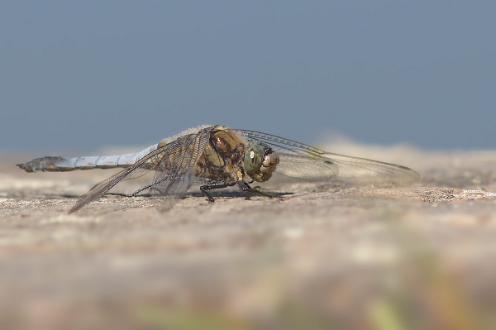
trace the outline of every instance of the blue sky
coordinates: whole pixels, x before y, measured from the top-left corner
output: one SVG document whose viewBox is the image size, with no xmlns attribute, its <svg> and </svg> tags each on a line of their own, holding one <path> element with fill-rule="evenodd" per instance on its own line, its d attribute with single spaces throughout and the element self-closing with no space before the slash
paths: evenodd
<svg viewBox="0 0 496 330">
<path fill-rule="evenodd" d="M 496 148 L 496 45 L 494 41 L 496 1 L 403 0 L 271 1 L 128 1 L 124 0 L 50 1 L 4 1 L 0 2 L 0 150 L 23 151 L 91 150 L 103 146 L 143 145 L 203 123 L 218 123 L 236 127 L 261 130 L 313 143 L 330 132 L 338 132 L 361 142 L 385 144 L 406 143 L 433 149 Z"/>
</svg>

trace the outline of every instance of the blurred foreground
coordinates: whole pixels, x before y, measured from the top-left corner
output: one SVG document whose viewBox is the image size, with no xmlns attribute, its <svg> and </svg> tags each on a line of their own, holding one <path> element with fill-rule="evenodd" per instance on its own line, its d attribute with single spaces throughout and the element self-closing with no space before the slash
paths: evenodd
<svg viewBox="0 0 496 330">
<path fill-rule="evenodd" d="M 99 170 L 87 172 L 26 174 L 16 169 L 14 163 L 31 158 L 3 157 L 0 166 L 0 329 L 7 329 L 284 329 L 491 329 L 496 327 L 496 288 L 494 284 L 496 246 L 496 152 L 450 153 L 428 153 L 406 148 L 363 147 L 343 143 L 327 148 L 334 151 L 400 163 L 417 169 L 424 177 L 421 183 L 408 187 L 355 186 L 340 182 L 312 183 L 279 180 L 266 188 L 289 193 L 279 199 L 253 198 L 247 200 L 235 192 L 217 193 L 217 203 L 210 205 L 199 194 L 192 194 L 168 210 L 160 199 L 107 197 L 72 215 L 65 214 L 78 196 L 112 172 Z"/>
</svg>

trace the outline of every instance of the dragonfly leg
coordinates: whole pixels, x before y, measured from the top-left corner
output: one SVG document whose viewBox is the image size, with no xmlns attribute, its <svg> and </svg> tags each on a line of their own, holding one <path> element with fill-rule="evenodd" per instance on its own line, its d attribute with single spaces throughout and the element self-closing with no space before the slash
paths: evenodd
<svg viewBox="0 0 496 330">
<path fill-rule="evenodd" d="M 244 182 L 239 182 L 238 185 L 241 191 L 246 192 L 251 192 L 252 190 L 251 186 L 248 183 Z"/>
<path fill-rule="evenodd" d="M 238 184 L 240 189 L 244 192 L 248 192 L 254 194 L 255 194 L 266 197 L 272 198 L 275 197 L 271 195 L 260 190 L 259 187 L 253 188 L 247 183 L 245 182 L 239 182 Z"/>
<path fill-rule="evenodd" d="M 215 200 L 208 192 L 208 191 L 218 189 L 222 189 L 234 185 L 234 183 L 229 183 L 223 182 L 225 183 L 215 184 L 209 184 L 200 186 L 200 191 L 206 196 L 208 201 L 212 203 L 216 201 Z"/>
</svg>

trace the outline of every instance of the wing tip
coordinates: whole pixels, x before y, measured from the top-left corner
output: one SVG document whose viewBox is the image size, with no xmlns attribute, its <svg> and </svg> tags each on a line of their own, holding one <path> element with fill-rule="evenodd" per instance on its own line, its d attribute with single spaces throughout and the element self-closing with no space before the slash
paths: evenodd
<svg viewBox="0 0 496 330">
<path fill-rule="evenodd" d="M 391 177 L 395 183 L 408 185 L 417 183 L 421 181 L 422 177 L 420 173 L 408 167 L 404 166 L 398 165 L 401 170 L 402 170 L 401 173 L 396 173 L 391 176 Z"/>
<path fill-rule="evenodd" d="M 78 202 L 68 211 L 68 214 L 72 214 L 80 210 L 85 204 L 82 204 Z"/>
<path fill-rule="evenodd" d="M 87 205 L 92 202 L 92 198 L 89 197 L 89 193 L 86 194 L 81 196 L 72 207 L 68 212 L 68 214 L 72 214 L 78 211 Z"/>
</svg>

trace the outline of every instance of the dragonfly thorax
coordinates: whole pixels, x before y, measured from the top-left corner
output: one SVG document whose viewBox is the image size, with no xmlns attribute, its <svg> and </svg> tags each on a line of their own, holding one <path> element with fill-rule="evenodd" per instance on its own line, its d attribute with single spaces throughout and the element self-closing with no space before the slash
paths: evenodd
<svg viewBox="0 0 496 330">
<path fill-rule="evenodd" d="M 279 161 L 279 157 L 270 147 L 260 144 L 250 144 L 245 151 L 244 164 L 244 169 L 247 175 L 249 175 L 254 181 L 261 182 L 267 181 L 272 175 L 276 168 Z"/>
</svg>

